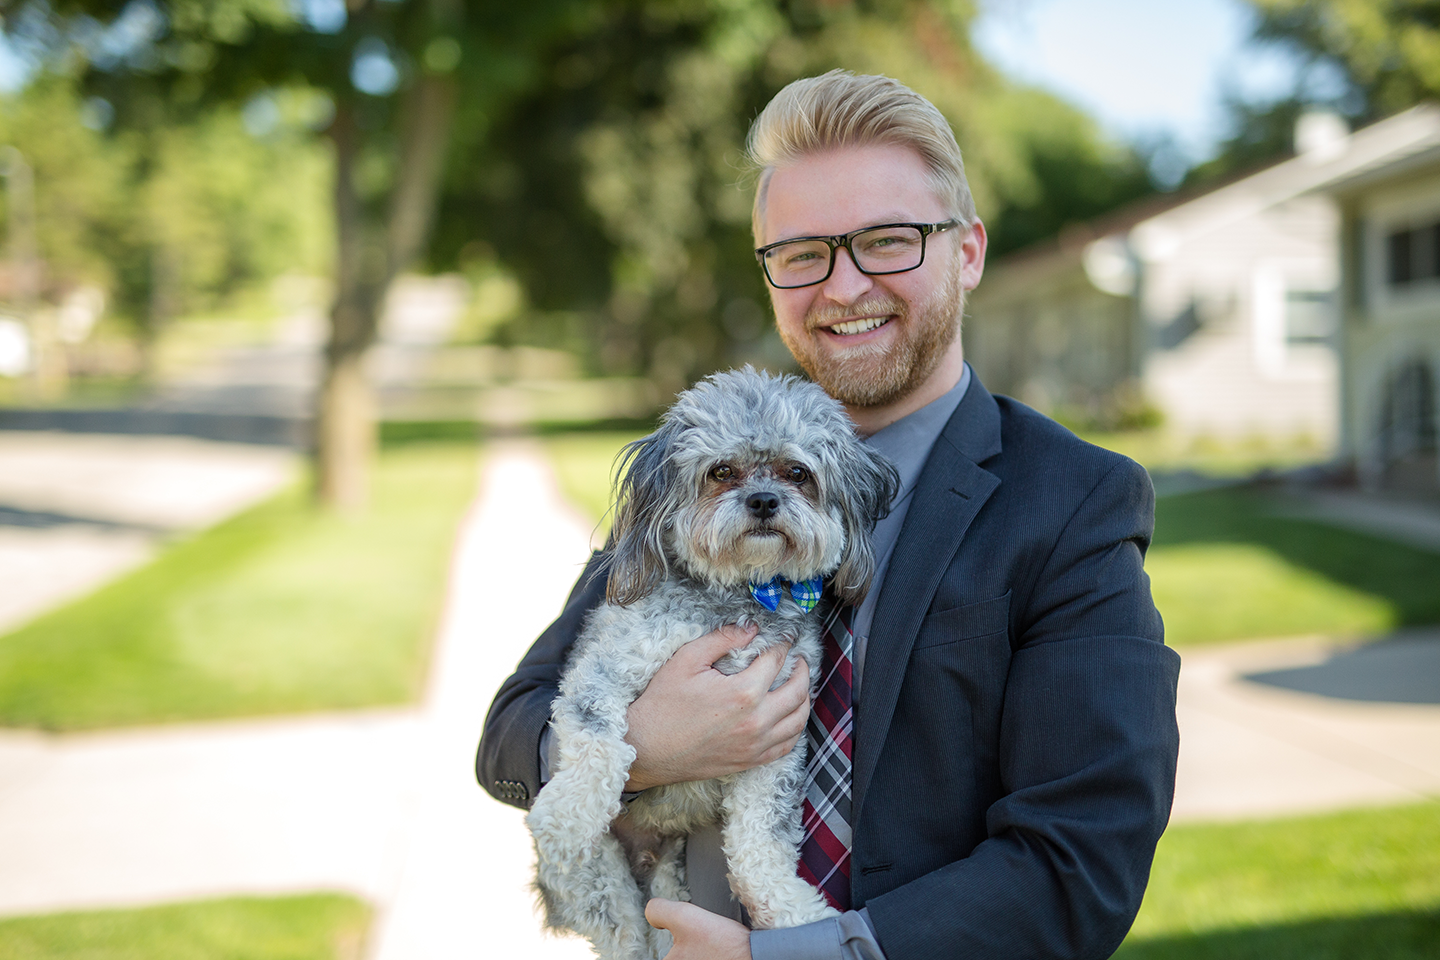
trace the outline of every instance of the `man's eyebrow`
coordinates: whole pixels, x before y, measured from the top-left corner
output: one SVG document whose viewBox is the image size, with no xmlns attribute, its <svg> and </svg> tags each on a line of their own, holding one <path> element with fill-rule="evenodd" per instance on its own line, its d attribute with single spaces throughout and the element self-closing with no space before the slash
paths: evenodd
<svg viewBox="0 0 1440 960">
<path fill-rule="evenodd" d="M 822 234 L 793 232 L 781 234 L 780 240 L 819 236 L 837 236 L 888 224 L 905 223 L 921 223 L 926 221 L 914 219 L 911 214 L 900 212 L 888 212 L 877 216 L 840 234 Z"/>
</svg>

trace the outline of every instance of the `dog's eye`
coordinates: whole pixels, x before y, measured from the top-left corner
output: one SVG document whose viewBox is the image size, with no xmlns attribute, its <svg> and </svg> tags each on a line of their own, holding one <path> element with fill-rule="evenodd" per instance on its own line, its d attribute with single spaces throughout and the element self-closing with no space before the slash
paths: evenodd
<svg viewBox="0 0 1440 960">
<path fill-rule="evenodd" d="M 734 474 L 733 468 L 726 464 L 719 464 L 710 471 L 710 478 L 719 482 L 724 482 L 730 480 Z"/>
<path fill-rule="evenodd" d="M 810 473 L 804 467 L 797 465 L 792 465 L 787 472 L 787 476 L 789 481 L 797 485 L 805 483 L 810 477 Z"/>
</svg>

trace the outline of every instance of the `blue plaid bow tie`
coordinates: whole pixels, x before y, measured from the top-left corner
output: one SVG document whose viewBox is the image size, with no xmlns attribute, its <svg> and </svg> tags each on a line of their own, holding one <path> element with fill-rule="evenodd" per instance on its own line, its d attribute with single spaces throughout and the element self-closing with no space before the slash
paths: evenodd
<svg viewBox="0 0 1440 960">
<path fill-rule="evenodd" d="M 819 577 L 799 582 L 792 582 L 778 576 L 763 584 L 750 583 L 749 588 L 755 599 L 768 610 L 775 611 L 787 586 L 793 601 L 806 612 L 813 610 L 820 600 L 823 588 L 823 579 Z"/>
</svg>

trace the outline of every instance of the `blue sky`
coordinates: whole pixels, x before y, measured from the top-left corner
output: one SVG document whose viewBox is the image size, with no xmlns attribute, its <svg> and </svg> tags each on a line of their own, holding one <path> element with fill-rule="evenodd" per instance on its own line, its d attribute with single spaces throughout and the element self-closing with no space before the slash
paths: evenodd
<svg viewBox="0 0 1440 960">
<path fill-rule="evenodd" d="M 982 14 L 973 37 L 976 46 L 987 59 L 1012 77 L 1049 89 L 1097 117 L 1111 134 L 1125 139 L 1169 133 L 1191 161 L 1207 158 L 1225 133 L 1222 97 L 1227 88 L 1253 100 L 1273 99 L 1289 91 L 1298 68 L 1294 58 L 1278 50 L 1246 44 L 1253 21 L 1248 7 L 1239 0 L 982 0 Z"/>
</svg>

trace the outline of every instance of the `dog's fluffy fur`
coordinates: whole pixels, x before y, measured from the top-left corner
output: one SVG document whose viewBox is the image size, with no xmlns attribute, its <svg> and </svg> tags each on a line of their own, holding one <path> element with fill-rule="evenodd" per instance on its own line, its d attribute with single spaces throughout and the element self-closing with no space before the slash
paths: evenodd
<svg viewBox="0 0 1440 960">
<path fill-rule="evenodd" d="M 801 656 L 812 666 L 812 697 L 820 663 L 820 611 L 804 612 L 786 596 L 774 613 L 755 602 L 747 586 L 781 576 L 794 582 L 825 575 L 837 603 L 859 603 L 876 566 L 869 535 L 896 492 L 899 479 L 890 463 L 860 442 L 841 406 L 817 386 L 794 377 L 774 377 L 748 369 L 713 375 L 678 397 L 657 431 L 625 449 L 605 602 L 592 613 L 576 642 L 554 703 L 552 727 L 558 748 L 558 767 L 526 816 L 537 850 L 537 885 L 551 926 L 587 936 L 603 960 L 649 960 L 668 951 L 669 935 L 648 926 L 642 911 L 649 896 L 689 900 L 684 874 L 684 839 L 691 830 L 720 820 L 731 885 L 757 928 L 794 926 L 835 914 L 818 892 L 797 876 L 805 741 L 780 760 L 729 777 L 653 788 L 624 806 L 620 797 L 636 752 L 625 741 L 627 708 L 680 646 L 726 623 L 758 624 L 756 640 L 715 664 L 732 675 L 776 643 L 792 643 L 776 685 L 785 681 Z"/>
</svg>

